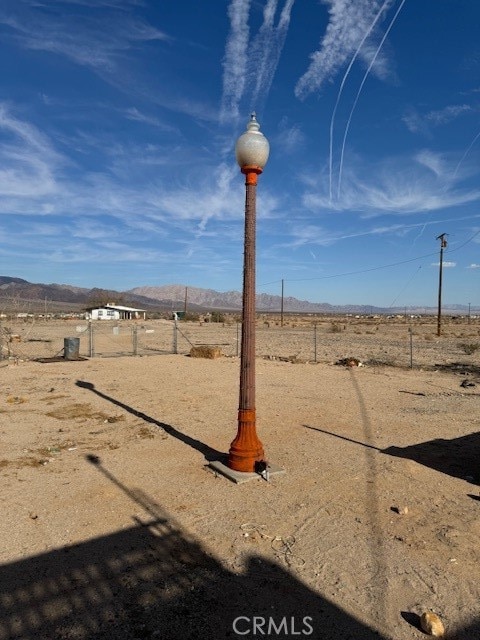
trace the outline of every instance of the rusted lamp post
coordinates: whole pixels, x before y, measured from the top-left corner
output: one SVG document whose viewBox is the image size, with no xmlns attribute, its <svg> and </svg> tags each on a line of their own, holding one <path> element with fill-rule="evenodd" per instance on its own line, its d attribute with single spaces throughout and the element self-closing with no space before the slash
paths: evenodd
<svg viewBox="0 0 480 640">
<path fill-rule="evenodd" d="M 261 174 L 269 156 L 269 142 L 260 131 L 260 126 L 256 119 L 256 114 L 252 113 L 246 132 L 241 135 L 237 141 L 235 150 L 237 162 L 246 178 L 244 253 L 243 290 L 241 348 L 239 405 L 238 414 L 238 429 L 237 434 L 230 447 L 228 461 L 228 467 L 234 471 L 245 472 L 262 471 L 266 466 L 264 450 L 256 432 L 255 386 L 255 260 L 256 232 L 256 196 L 257 176 Z"/>
</svg>

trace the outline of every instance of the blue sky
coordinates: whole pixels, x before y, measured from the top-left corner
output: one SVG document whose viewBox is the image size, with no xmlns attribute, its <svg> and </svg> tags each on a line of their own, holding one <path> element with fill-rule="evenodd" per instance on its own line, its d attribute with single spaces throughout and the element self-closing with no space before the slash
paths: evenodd
<svg viewBox="0 0 480 640">
<path fill-rule="evenodd" d="M 0 0 L 0 274 L 21 277 L 30 281 L 127 290 L 136 286 L 178 284 L 228 291 L 242 289 L 244 180 L 235 161 L 234 146 L 253 109 L 271 146 L 270 159 L 259 179 L 257 206 L 257 292 L 279 294 L 283 278 L 285 295 L 332 304 L 354 303 L 387 306 L 436 305 L 441 232 L 449 235 L 444 257 L 443 302 L 480 306 L 480 3 L 471 0 L 147 0 Z"/>
</svg>

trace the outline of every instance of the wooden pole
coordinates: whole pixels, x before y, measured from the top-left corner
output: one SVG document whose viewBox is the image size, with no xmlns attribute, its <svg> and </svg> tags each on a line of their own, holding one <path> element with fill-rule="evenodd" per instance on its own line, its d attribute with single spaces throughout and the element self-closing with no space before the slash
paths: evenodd
<svg viewBox="0 0 480 640">
<path fill-rule="evenodd" d="M 446 234 L 444 233 L 437 237 L 437 240 L 440 240 L 440 250 L 439 273 L 438 303 L 437 326 L 437 336 L 441 336 L 441 316 L 442 294 L 442 283 L 443 261 L 443 249 L 447 247 L 447 242 L 445 238 Z"/>
</svg>

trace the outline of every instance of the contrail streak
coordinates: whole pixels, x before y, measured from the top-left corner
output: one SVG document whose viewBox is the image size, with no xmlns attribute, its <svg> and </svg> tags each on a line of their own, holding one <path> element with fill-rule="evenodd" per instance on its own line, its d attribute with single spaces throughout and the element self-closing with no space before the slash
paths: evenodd
<svg viewBox="0 0 480 640">
<path fill-rule="evenodd" d="M 460 167 L 466 157 L 469 153 L 480 136 L 480 132 L 479 131 L 468 147 L 458 163 L 453 174 L 453 179 L 455 178 Z"/>
<path fill-rule="evenodd" d="M 383 0 L 322 0 L 322 3 L 330 5 L 329 14 L 329 22 L 320 44 L 320 49 L 310 55 L 310 64 L 307 70 L 298 81 L 295 88 L 295 95 L 301 100 L 314 91 L 320 88 L 327 79 L 332 79 L 340 68 L 345 64 L 361 39 Z"/>
<path fill-rule="evenodd" d="M 295 0 L 286 0 L 280 15 L 278 26 L 274 27 L 274 18 L 278 4 L 278 0 L 268 0 L 264 10 L 264 18 L 263 23 L 252 45 L 253 54 L 250 65 L 255 73 L 255 84 L 252 97 L 252 107 L 258 108 L 258 104 L 264 101 L 269 92 L 289 27 L 291 11 Z"/>
<path fill-rule="evenodd" d="M 238 106 L 244 92 L 247 64 L 247 53 L 249 34 L 248 19 L 251 0 L 232 0 L 228 10 L 231 23 L 231 31 L 226 44 L 226 53 L 224 62 L 223 87 L 223 93 L 220 120 L 224 121 L 229 117 L 237 117 L 239 113 Z"/>
<path fill-rule="evenodd" d="M 344 155 L 347 136 L 354 111 L 358 102 L 362 90 L 368 76 L 384 43 L 400 12 L 406 0 L 402 0 L 401 3 L 393 17 L 383 37 L 379 44 L 363 78 L 358 91 L 347 122 L 342 143 L 339 171 L 337 194 L 337 200 L 340 194 L 343 166 Z"/>
<path fill-rule="evenodd" d="M 351 69 L 363 46 L 379 19 L 382 13 L 393 0 L 385 0 L 385 1 L 364 35 L 354 54 L 351 59 L 347 69 L 343 77 L 332 114 L 330 125 L 329 165 L 329 195 L 330 203 L 332 200 L 332 185 L 333 163 L 333 132 L 336 113 L 343 90 L 346 81 Z"/>
<path fill-rule="evenodd" d="M 253 41 L 249 42 L 249 28 L 248 23 L 251 0 L 232 0 L 228 10 L 231 26 L 231 30 L 227 40 L 224 64 L 223 91 L 220 120 L 224 122 L 230 119 L 236 119 L 239 114 L 239 105 L 247 92 L 251 89 L 250 107 L 256 109 L 264 102 L 270 90 L 287 34 L 292 10 L 295 0 L 285 0 L 279 18 L 277 26 L 275 26 L 275 17 L 280 0 L 267 0 L 263 13 L 263 22 Z"/>
</svg>

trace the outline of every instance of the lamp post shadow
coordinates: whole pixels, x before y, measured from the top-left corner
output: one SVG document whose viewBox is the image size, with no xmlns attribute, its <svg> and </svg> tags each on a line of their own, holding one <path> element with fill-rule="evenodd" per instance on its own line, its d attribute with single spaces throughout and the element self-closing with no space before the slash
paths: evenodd
<svg viewBox="0 0 480 640">
<path fill-rule="evenodd" d="M 106 400 L 148 423 L 153 425 L 161 429 L 171 436 L 177 439 L 202 454 L 207 461 L 219 460 L 226 461 L 227 457 L 226 453 L 221 452 L 194 438 L 180 431 L 171 425 L 156 419 L 124 403 L 123 402 L 96 389 L 95 385 L 87 381 L 77 380 L 75 384 L 79 387 L 91 391 L 101 398 Z"/>
</svg>

